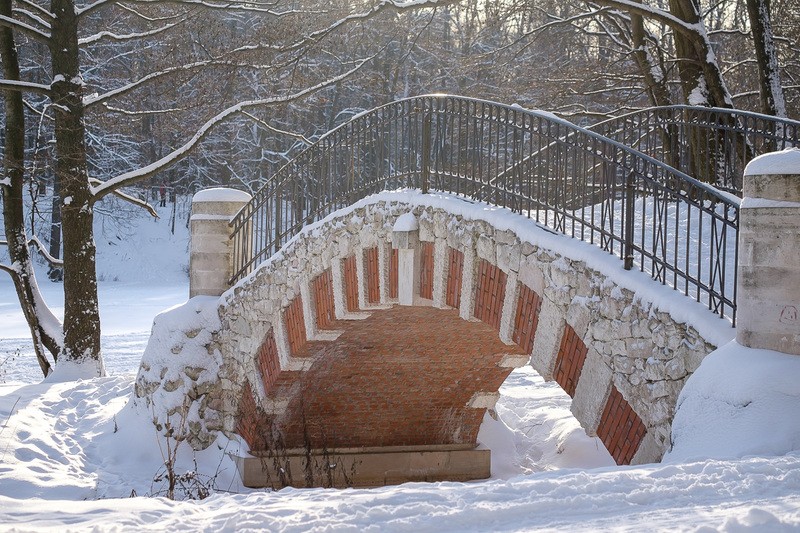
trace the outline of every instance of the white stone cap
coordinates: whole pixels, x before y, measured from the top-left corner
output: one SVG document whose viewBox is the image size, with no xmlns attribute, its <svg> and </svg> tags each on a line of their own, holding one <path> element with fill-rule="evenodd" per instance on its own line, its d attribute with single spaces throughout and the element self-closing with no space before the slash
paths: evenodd
<svg viewBox="0 0 800 533">
<path fill-rule="evenodd" d="M 219 187 L 201 190 L 194 195 L 192 201 L 193 203 L 206 202 L 226 202 L 247 203 L 253 198 L 249 193 L 235 189 Z"/>
<path fill-rule="evenodd" d="M 406 232 L 415 231 L 419 229 L 419 224 L 416 217 L 413 213 L 409 212 L 402 215 L 397 219 L 393 227 L 393 231 L 398 232 Z"/>
<path fill-rule="evenodd" d="M 768 208 L 772 209 L 783 208 L 800 209 L 800 202 L 784 201 L 775 200 L 760 198 L 756 198 L 744 197 L 740 205 L 740 209 L 745 209 Z"/>
<path fill-rule="evenodd" d="M 800 148 L 789 148 L 784 150 L 760 155 L 749 162 L 744 171 L 744 176 L 767 175 L 800 175 Z"/>
</svg>

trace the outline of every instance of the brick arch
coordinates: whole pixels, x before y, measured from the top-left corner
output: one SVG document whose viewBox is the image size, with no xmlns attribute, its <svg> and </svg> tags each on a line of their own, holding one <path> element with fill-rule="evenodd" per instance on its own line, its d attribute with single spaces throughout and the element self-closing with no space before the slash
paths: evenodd
<svg viewBox="0 0 800 533">
<path fill-rule="evenodd" d="M 486 409 L 494 406 L 499 388 L 513 368 L 527 363 L 526 351 L 515 343 L 503 343 L 498 336 L 500 306 L 491 303 L 502 302 L 505 285 L 486 280 L 477 284 L 479 305 L 475 320 L 464 320 L 453 306 L 433 307 L 432 298 L 433 249 L 423 244 L 416 306 L 392 305 L 398 267 L 397 254 L 387 250 L 387 272 L 380 273 L 377 246 L 335 260 L 334 265 L 308 278 L 298 294 L 282 310 L 278 326 L 271 328 L 254 355 L 254 365 L 260 372 L 249 377 L 238 412 L 237 429 L 245 438 L 253 452 L 278 445 L 291 449 L 332 447 L 336 448 L 454 446 L 473 448 L 477 445 L 477 434 Z M 284 369 L 275 373 L 281 336 L 284 342 Z M 383 305 L 374 295 L 387 294 Z M 274 442 L 264 440 L 265 432 Z"/>
</svg>

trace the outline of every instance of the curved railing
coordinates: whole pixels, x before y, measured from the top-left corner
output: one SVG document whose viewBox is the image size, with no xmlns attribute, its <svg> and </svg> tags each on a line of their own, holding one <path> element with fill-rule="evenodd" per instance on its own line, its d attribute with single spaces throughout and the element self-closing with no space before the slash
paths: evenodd
<svg viewBox="0 0 800 533">
<path fill-rule="evenodd" d="M 277 172 L 232 221 L 234 248 L 234 284 L 274 253 L 306 225 L 375 192 L 404 187 L 438 190 L 506 207 L 558 232 L 596 245 L 621 258 L 625 269 L 637 268 L 708 306 L 715 313 L 735 319 L 736 238 L 739 199 L 686 175 L 634 149 L 546 113 L 474 99 L 442 95 L 432 95 L 401 100 L 371 110 L 334 129 Z"/>
<path fill-rule="evenodd" d="M 756 156 L 769 152 L 799 145 L 800 122 L 757 113 L 728 109 L 675 105 L 644 109 L 616 117 L 593 125 L 589 129 L 640 151 L 704 182 L 713 184 L 719 188 L 741 196 L 742 178 L 746 164 Z"/>
</svg>

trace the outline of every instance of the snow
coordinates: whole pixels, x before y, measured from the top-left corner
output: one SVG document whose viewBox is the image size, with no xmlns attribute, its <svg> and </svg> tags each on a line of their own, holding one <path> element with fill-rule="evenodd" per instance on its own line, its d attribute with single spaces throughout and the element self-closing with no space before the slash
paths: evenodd
<svg viewBox="0 0 800 533">
<path fill-rule="evenodd" d="M 692 106 L 702 106 L 709 107 L 708 91 L 705 78 L 702 76 L 698 79 L 697 83 L 687 98 L 688 104 Z"/>
<path fill-rule="evenodd" d="M 178 497 L 191 497 L 206 485 L 216 492 L 202 502 L 165 500 L 164 464 L 167 442 L 157 434 L 148 409 L 131 401 L 133 380 L 145 343 L 168 344 L 188 329 L 216 327 L 215 298 L 197 298 L 187 301 L 185 226 L 177 236 L 166 236 L 167 216 L 158 220 L 134 220 L 136 231 L 126 238 L 98 238 L 104 350 L 110 376 L 88 380 L 34 383 L 38 370 L 29 349 L 9 363 L 4 357 L 15 345 L 24 349 L 27 330 L 14 305 L 9 282 L 0 280 L 0 530 L 88 530 L 251 531 L 456 531 L 589 530 L 800 531 L 800 419 L 794 415 L 800 411 L 800 357 L 744 348 L 731 341 L 706 358 L 684 388 L 674 423 L 674 448 L 664 463 L 617 468 L 597 438 L 587 436 L 569 411 L 571 399 L 554 383 L 547 383 L 529 367 L 514 370 L 501 388 L 494 418 L 487 414 L 478 439 L 492 449 L 493 473 L 491 480 L 467 483 L 414 483 L 375 489 L 290 489 L 267 491 L 242 488 L 230 455 L 240 452 L 239 442 L 221 437 L 208 449 L 194 454 L 185 444 L 178 446 L 176 471 L 188 481 Z M 641 297 L 665 306 L 695 326 L 709 311 L 639 273 L 622 272 L 618 261 L 591 245 L 532 228 L 534 223 L 490 206 L 407 192 L 378 194 L 378 199 L 441 205 L 519 232 L 541 244 L 583 260 Z M 147 339 L 155 311 L 176 305 L 171 312 L 156 317 L 166 335 Z M 57 284 L 46 282 L 45 297 L 54 302 Z M 151 271 L 158 255 L 168 259 L 163 271 Z M 24 359 L 30 360 L 28 376 L 14 370 Z M 719 319 L 711 319 L 717 331 L 734 332 Z"/>
<path fill-rule="evenodd" d="M 781 151 L 763 154 L 751 160 L 745 169 L 744 175 L 749 176 L 766 175 L 770 174 L 775 175 L 787 175 L 800 174 L 800 148 L 789 148 Z"/>
<path fill-rule="evenodd" d="M 800 449 L 800 417 L 796 416 L 800 402 L 800 357 L 767 350 L 746 348 L 732 341 L 705 358 L 699 368 L 689 379 L 678 400 L 679 408 L 673 423 L 674 448 L 665 459 L 671 462 L 684 462 L 701 458 L 714 458 L 723 459 L 756 455 L 781 455 Z"/>
<path fill-rule="evenodd" d="M 393 231 L 401 232 L 405 232 L 414 231 L 419 229 L 419 225 L 417 219 L 413 213 L 406 213 L 398 217 L 393 227 Z"/>
<path fill-rule="evenodd" d="M 268 529 L 272 531 L 515 531 L 537 529 L 558 530 L 663 530 L 788 531 L 800 529 L 800 455 L 796 452 L 777 457 L 757 456 L 719 460 L 707 459 L 630 467 L 604 466 L 602 454 L 586 455 L 597 442 L 583 434 L 566 407 L 570 401 L 556 385 L 545 384 L 530 368 L 516 370 L 502 387 L 497 412 L 510 428 L 489 442 L 504 441 L 504 453 L 517 449 L 516 465 L 496 461 L 493 480 L 468 483 L 414 483 L 375 489 L 286 489 L 275 492 L 241 488 L 232 460 L 223 452 L 235 452 L 238 444 L 221 438 L 207 450 L 194 454 L 185 445 L 177 449 L 177 472 L 198 472 L 197 481 L 213 485 L 218 492 L 204 501 L 171 501 L 161 497 L 128 497 L 163 495 L 164 483 L 152 481 L 164 464 L 152 422 L 128 401 L 132 388 L 131 377 L 120 376 L 66 383 L 49 383 L 0 388 L 0 519 L 1 527 L 28 530 L 140 530 L 147 527 L 173 531 L 222 531 Z M 751 354 L 740 373 L 760 367 L 760 361 Z M 764 441 L 765 434 L 747 434 L 745 438 Z M 769 370 L 757 377 L 775 377 Z"/>
<path fill-rule="evenodd" d="M 211 188 L 202 190 L 196 193 L 192 198 L 192 202 L 240 202 L 247 203 L 252 197 L 249 193 L 229 188 L 220 188 Z"/>
<path fill-rule="evenodd" d="M 102 329 L 101 344 L 107 371 L 113 374 L 120 371 L 135 372 L 150 333 L 154 316 L 166 308 L 184 302 L 188 295 L 188 199 L 180 199 L 175 210 L 175 234 L 171 232 L 172 204 L 159 208 L 160 218 L 154 219 L 138 208 L 130 207 L 116 199 L 105 199 L 95 211 L 95 240 L 97 252 L 98 291 Z M 42 378 L 33 354 L 29 330 L 18 304 L 14 287 L 9 276 L 0 271 L 0 381 L 25 382 Z M 44 300 L 52 312 L 45 323 L 49 333 L 61 337 L 60 321 L 63 316 L 63 284 L 50 282 L 47 277 L 47 266 L 37 262 L 35 268 L 38 285 Z M 0 263 L 5 260 L 4 249 L 0 246 Z M 2 362 L 12 358 L 13 365 Z"/>
</svg>

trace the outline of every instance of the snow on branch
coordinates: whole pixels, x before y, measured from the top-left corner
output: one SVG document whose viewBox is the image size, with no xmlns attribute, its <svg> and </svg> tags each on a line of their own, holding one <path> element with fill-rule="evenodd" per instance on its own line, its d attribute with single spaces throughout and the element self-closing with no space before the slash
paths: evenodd
<svg viewBox="0 0 800 533">
<path fill-rule="evenodd" d="M 570 17 L 564 18 L 549 14 L 545 14 L 551 20 L 521 34 L 511 42 L 498 48 L 497 52 L 503 51 L 513 47 L 532 36 L 542 33 L 551 28 L 565 25 L 574 26 L 576 22 L 586 19 L 592 19 L 601 14 L 608 12 L 610 8 L 599 8 L 579 13 Z M 502 66 L 508 66 L 512 61 L 517 59 L 521 53 L 534 44 L 535 40 L 530 40 L 518 50 L 516 52 L 513 59 Z"/>
<path fill-rule="evenodd" d="M 114 190 L 113 194 L 117 197 L 129 203 L 144 209 L 155 218 L 160 218 L 157 212 L 152 205 L 151 205 L 146 201 L 130 195 L 119 190 Z M 96 178 L 89 179 L 91 185 L 96 186 L 102 185 L 102 181 Z"/>
<path fill-rule="evenodd" d="M 312 142 L 304 136 L 300 134 L 280 129 L 270 125 L 265 121 L 257 117 L 250 113 L 243 111 L 243 114 L 251 119 L 255 122 L 261 125 L 265 128 L 275 133 L 293 138 L 301 142 L 306 145 L 312 144 Z"/>
<path fill-rule="evenodd" d="M 181 107 L 157 109 L 153 110 L 154 109 L 139 111 L 133 111 L 112 106 L 107 103 L 103 103 L 103 105 L 108 111 L 128 116 L 140 116 L 164 114 L 181 111 L 185 111 L 186 109 Z"/>
<path fill-rule="evenodd" d="M 4 15 L 0 15 L 0 26 L 7 27 L 27 35 L 35 40 L 48 42 L 50 38 L 50 34 L 31 25 Z"/>
<path fill-rule="evenodd" d="M 675 31 L 681 32 L 685 34 L 694 35 L 701 34 L 705 36 L 704 30 L 700 26 L 685 21 L 666 11 L 639 3 L 634 0 L 593 0 L 594 4 L 623 10 L 640 15 L 645 18 L 657 21 L 667 25 Z"/>
<path fill-rule="evenodd" d="M 50 91 L 50 86 L 41 84 L 34 83 L 15 80 L 0 79 L 0 89 L 22 92 L 32 92 L 40 94 L 49 95 Z"/>
<path fill-rule="evenodd" d="M 322 89 L 343 81 L 363 67 L 368 62 L 374 58 L 374 56 L 360 61 L 351 69 L 337 76 L 325 80 L 317 84 L 294 93 L 282 96 L 241 102 L 225 109 L 202 125 L 189 140 L 180 147 L 158 160 L 142 168 L 119 175 L 104 182 L 96 187 L 90 184 L 93 200 L 96 201 L 120 188 L 148 178 L 188 156 L 197 144 L 205 138 L 213 128 L 235 115 L 242 113 L 247 109 L 285 103 L 297 100 Z"/>
<path fill-rule="evenodd" d="M 26 6 L 32 10 L 38 12 L 40 16 L 51 21 L 55 20 L 55 16 L 51 12 L 35 3 L 29 0 L 17 0 L 17 3 Z"/>
<path fill-rule="evenodd" d="M 186 72 L 219 63 L 209 60 L 190 63 L 150 73 L 135 81 L 112 90 L 100 95 L 94 94 L 84 97 L 83 102 L 86 110 L 96 104 L 101 103 L 114 97 L 122 95 L 152 80 L 171 74 L 179 72 Z"/>
<path fill-rule="evenodd" d="M 173 20 L 182 17 L 186 14 L 181 13 L 164 16 L 148 16 L 136 10 L 129 6 L 119 2 L 116 6 L 132 14 L 142 20 L 148 22 L 161 22 L 169 20 Z"/>
<path fill-rule="evenodd" d="M 352 22 L 364 22 L 384 11 L 392 10 L 401 11 L 412 9 L 432 8 L 456 4 L 462 0 L 409 0 L 405 1 L 391 0 L 381 0 L 366 11 L 349 15 L 338 20 L 324 28 L 307 34 L 294 43 L 280 47 L 257 45 L 250 48 L 270 48 L 286 52 L 292 51 L 317 41 Z M 244 50 L 249 47 L 243 47 L 238 50 Z"/>
<path fill-rule="evenodd" d="M 180 22 L 175 22 L 150 31 L 126 34 L 118 34 L 107 31 L 103 31 L 87 37 L 81 38 L 78 41 L 79 45 L 85 45 L 95 43 L 104 39 L 106 39 L 120 42 L 130 40 L 148 37 L 159 34 L 174 27 L 180 23 Z"/>
<path fill-rule="evenodd" d="M 50 264 L 54 266 L 63 266 L 63 260 L 53 257 L 47 250 L 43 243 L 39 239 L 38 237 L 34 235 L 28 241 L 28 246 L 35 246 L 39 254 Z"/>
<path fill-rule="evenodd" d="M 49 22 L 41 17 L 26 9 L 14 8 L 11 13 L 15 14 L 20 15 L 29 19 L 33 22 L 40 25 L 48 30 L 52 28 Z"/>
<path fill-rule="evenodd" d="M 0 270 L 3 271 L 7 272 L 12 278 L 15 278 L 18 274 L 18 272 L 10 266 L 0 263 Z M 4 241 L 0 241 L 0 244 L 4 244 L 6 242 Z"/>
</svg>

